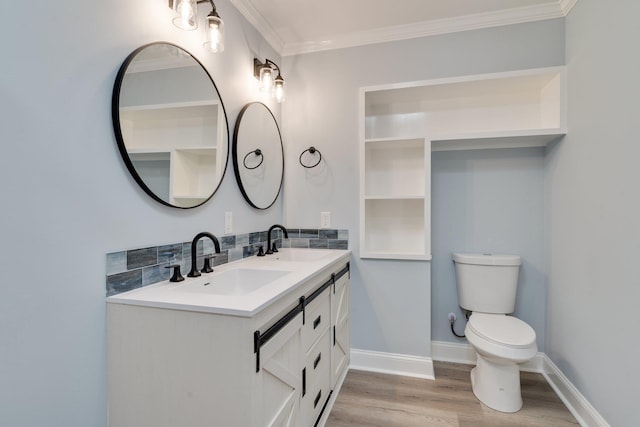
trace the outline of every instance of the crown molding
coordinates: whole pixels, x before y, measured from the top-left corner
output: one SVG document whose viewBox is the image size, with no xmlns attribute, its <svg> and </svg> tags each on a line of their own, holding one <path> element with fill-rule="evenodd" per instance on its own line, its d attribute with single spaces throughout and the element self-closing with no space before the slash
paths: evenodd
<svg viewBox="0 0 640 427">
<path fill-rule="evenodd" d="M 427 21 L 411 24 L 388 27 L 379 29 L 338 35 L 332 39 L 328 40 L 293 43 L 285 43 L 256 9 L 250 0 L 229 0 L 280 55 L 288 56 L 379 43 L 389 42 L 422 37 L 522 23 L 566 17 L 578 0 L 554 0 L 543 4 L 451 18 Z"/>
<path fill-rule="evenodd" d="M 257 10 L 253 5 L 250 0 L 229 0 L 245 18 L 265 39 L 274 50 L 280 54 L 284 51 L 284 42 L 271 26 Z"/>
<path fill-rule="evenodd" d="M 567 16 L 572 9 L 574 7 L 578 0 L 560 0 L 560 7 L 564 16 Z"/>
</svg>

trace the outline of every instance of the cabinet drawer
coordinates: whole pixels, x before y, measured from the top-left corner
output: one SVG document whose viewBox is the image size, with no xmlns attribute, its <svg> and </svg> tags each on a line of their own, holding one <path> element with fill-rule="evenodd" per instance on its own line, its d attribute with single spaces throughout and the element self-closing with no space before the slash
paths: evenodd
<svg viewBox="0 0 640 427">
<path fill-rule="evenodd" d="M 311 347 L 329 326 L 331 322 L 330 295 L 331 286 L 329 287 L 307 305 L 305 307 L 305 324 L 303 327 L 303 348 L 305 352 Z"/>
<path fill-rule="evenodd" d="M 321 412 L 329 396 L 331 389 L 330 381 L 331 377 L 330 369 L 331 361 L 331 333 L 327 329 L 316 343 L 312 346 L 306 356 L 303 377 L 303 392 L 301 395 L 301 417 L 303 426 L 313 426 Z"/>
<path fill-rule="evenodd" d="M 310 348 L 305 357 L 306 379 L 307 386 L 312 386 L 329 373 L 330 369 L 331 351 L 331 334 L 329 330 L 326 330 L 316 343 Z"/>
</svg>

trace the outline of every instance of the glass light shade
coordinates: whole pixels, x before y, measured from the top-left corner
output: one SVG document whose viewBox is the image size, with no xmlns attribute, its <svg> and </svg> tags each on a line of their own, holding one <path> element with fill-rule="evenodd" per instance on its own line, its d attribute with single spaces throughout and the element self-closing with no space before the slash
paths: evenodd
<svg viewBox="0 0 640 427">
<path fill-rule="evenodd" d="M 283 102 L 285 98 L 285 94 L 284 87 L 285 83 L 283 78 L 279 75 L 276 78 L 274 82 L 274 86 L 272 91 L 272 95 L 274 100 L 279 103 Z"/>
<path fill-rule="evenodd" d="M 261 66 L 259 79 L 260 83 L 260 90 L 267 91 L 271 90 L 273 86 L 273 71 L 270 67 L 266 65 L 262 67 Z"/>
<path fill-rule="evenodd" d="M 174 0 L 174 9 L 178 15 L 173 20 L 173 24 L 177 27 L 184 30 L 195 30 L 197 27 L 197 0 Z"/>
<path fill-rule="evenodd" d="M 225 33 L 224 28 L 224 23 L 222 19 L 218 16 L 210 14 L 207 18 L 206 40 L 204 44 L 205 48 L 214 53 L 218 53 L 224 50 Z"/>
</svg>

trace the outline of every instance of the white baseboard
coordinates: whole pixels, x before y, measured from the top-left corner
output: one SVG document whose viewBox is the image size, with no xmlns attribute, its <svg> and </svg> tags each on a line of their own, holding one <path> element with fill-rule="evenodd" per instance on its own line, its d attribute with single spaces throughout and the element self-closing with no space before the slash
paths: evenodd
<svg viewBox="0 0 640 427">
<path fill-rule="evenodd" d="M 607 422 L 569 380 L 551 360 L 548 356 L 544 355 L 543 362 L 543 369 L 542 374 L 553 389 L 577 420 L 581 426 L 592 427 L 611 427 Z"/>
<path fill-rule="evenodd" d="M 541 373 L 582 427 L 611 427 L 604 419 L 578 390 L 549 358 L 546 354 L 538 352 L 532 360 L 520 366 L 522 371 Z M 437 341 L 432 341 L 432 354 L 433 360 L 456 363 L 476 364 L 476 354 L 472 346 L 468 344 L 453 343 Z"/>
<path fill-rule="evenodd" d="M 351 349 L 351 356 L 350 369 L 369 371 L 428 379 L 435 379 L 432 358 L 399 354 L 397 354 L 355 349 Z"/>
<path fill-rule="evenodd" d="M 432 356 L 433 360 L 456 363 L 471 364 L 476 364 L 476 352 L 470 344 L 455 343 L 436 341 L 432 341 Z M 519 366 L 522 371 L 541 373 L 543 372 L 543 363 L 544 353 L 538 352 L 533 359 Z"/>
</svg>

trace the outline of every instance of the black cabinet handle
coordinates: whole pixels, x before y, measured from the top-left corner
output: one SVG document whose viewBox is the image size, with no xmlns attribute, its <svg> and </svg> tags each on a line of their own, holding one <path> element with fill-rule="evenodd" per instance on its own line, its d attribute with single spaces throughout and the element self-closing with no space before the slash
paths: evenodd
<svg viewBox="0 0 640 427">
<path fill-rule="evenodd" d="M 314 368 L 315 370 L 317 366 L 321 360 L 321 354 L 320 352 L 314 362 Z"/>
<path fill-rule="evenodd" d="M 306 393 L 306 369 L 305 367 L 302 371 L 302 396 L 304 397 Z"/>
<path fill-rule="evenodd" d="M 321 322 L 321 315 L 320 315 L 314 320 L 313 325 L 313 329 L 315 330 Z"/>
<path fill-rule="evenodd" d="M 314 401 L 314 409 L 315 409 L 320 400 L 321 396 L 321 390 L 320 390 Z"/>
</svg>

